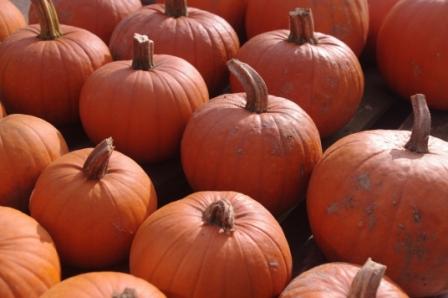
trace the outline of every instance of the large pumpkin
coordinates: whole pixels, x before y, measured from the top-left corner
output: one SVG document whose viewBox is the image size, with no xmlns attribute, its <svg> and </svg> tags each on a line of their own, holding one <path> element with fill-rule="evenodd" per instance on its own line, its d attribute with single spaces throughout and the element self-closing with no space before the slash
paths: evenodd
<svg viewBox="0 0 448 298">
<path fill-rule="evenodd" d="M 14 4 L 9 0 L 0 0 L 0 43 L 11 34 L 18 30 L 18 29 L 22 28 L 26 26 L 26 22 L 24 17 Z"/>
<path fill-rule="evenodd" d="M 113 62 L 98 69 L 86 82 L 82 90 L 80 101 L 80 114 L 82 123 L 90 139 L 96 143 L 107 137 L 112 136 L 119 151 L 141 162 L 155 162 L 162 161 L 176 154 L 179 150 L 180 142 L 184 129 L 194 110 L 202 104 L 208 101 L 208 93 L 206 84 L 197 70 L 185 60 L 174 56 L 164 55 L 153 55 L 155 45 L 146 36 L 136 35 L 134 39 L 134 55 L 133 60 Z"/>
<path fill-rule="evenodd" d="M 15 209 L 7 207 L 0 207 L 0 297 L 5 298 L 37 298 L 52 286 L 60 281 L 61 270 L 58 255 L 52 239 L 45 229 L 35 220 L 27 215 Z"/>
<path fill-rule="evenodd" d="M 448 110 L 448 78 L 446 71 L 448 64 L 448 21 L 447 17 L 448 11 L 448 0 L 403 0 L 395 5 L 384 21 L 378 36 L 377 55 L 377 62 L 380 70 L 390 87 L 402 96 L 407 98 L 413 94 L 420 92 L 426 95 L 429 106 L 436 109 Z"/>
<path fill-rule="evenodd" d="M 448 143 L 429 135 L 430 129 L 430 117 L 424 96 L 418 95 L 413 97 L 415 124 L 411 135 L 408 131 L 381 130 L 360 132 L 341 139 L 326 151 L 323 158 L 315 168 L 309 185 L 307 205 L 311 228 L 317 243 L 330 260 L 342 261 L 359 264 L 371 256 L 388 267 L 388 275 L 404 289 L 412 297 L 432 296 L 448 291 L 448 239 L 446 235 L 448 231 L 446 216 L 448 209 L 447 193 L 448 185 Z"/>
<path fill-rule="evenodd" d="M 364 80 L 362 70 L 357 58 L 345 44 L 331 36 L 314 32 L 314 23 L 311 9 L 298 9 L 289 13 L 290 21 L 290 30 L 278 30 L 260 34 L 244 44 L 237 54 L 238 59 L 252 66 L 264 79 L 271 94 L 293 100 L 311 116 L 319 130 L 322 137 L 326 136 L 340 129 L 352 118 L 363 96 Z M 242 87 L 233 76 L 231 82 L 232 92 L 241 91 Z"/>
<path fill-rule="evenodd" d="M 52 162 L 69 151 L 63 137 L 56 128 L 44 120 L 28 115 L 13 114 L 0 119 L 0 162 L 0 205 L 4 206 L 8 206 L 23 210 L 27 209 L 29 197 L 36 181 L 43 170 Z"/>
<path fill-rule="evenodd" d="M 288 23 L 287 13 L 297 7 L 304 7 L 312 9 L 316 17 L 316 30 L 336 37 L 344 42 L 354 51 L 356 55 L 360 54 L 365 45 L 368 33 L 369 16 L 367 0 L 306 0 L 248 0 L 246 16 L 246 32 L 248 37 L 252 37 L 258 34 L 278 29 L 288 29 Z"/>
<path fill-rule="evenodd" d="M 137 229 L 150 213 L 156 209 L 157 200 L 154 188 L 149 178 L 140 166 L 124 155 L 113 150 L 112 139 L 106 139 L 94 149 L 81 149 L 65 155 L 53 163 L 42 173 L 37 182 L 30 199 L 30 212 L 49 232 L 52 236 L 63 261 L 73 266 L 88 268 L 96 268 L 116 264 L 126 259 L 134 235 Z"/>
<path fill-rule="evenodd" d="M 235 55 L 239 47 L 238 37 L 232 27 L 222 18 L 209 12 L 186 6 L 186 0 L 166 0 L 164 4 L 155 4 L 146 6 L 122 21 L 115 29 L 110 42 L 110 49 L 115 60 L 131 59 L 133 51 L 132 37 L 135 33 L 146 34 L 156 45 L 155 50 L 156 54 L 167 54 L 177 56 L 186 60 L 196 67 L 203 77 L 211 94 L 218 94 L 227 84 L 228 73 L 225 66 L 226 61 Z"/>
<path fill-rule="evenodd" d="M 163 207 L 150 216 L 139 229 L 133 242 L 130 257 L 130 270 L 132 274 L 147 280 L 159 288 L 170 298 L 266 298 L 277 297 L 291 277 L 292 261 L 287 241 L 280 226 L 270 213 L 258 203 L 245 195 L 234 192 L 199 192 Z"/>
<path fill-rule="evenodd" d="M 62 125 L 77 122 L 79 117 L 78 104 L 80 90 L 87 77 L 96 69 L 111 60 L 108 48 L 98 37 L 88 31 L 78 28 L 59 24 L 54 8 L 50 0 L 33 0 L 33 3 L 39 7 L 41 24 L 29 26 L 15 33 L 0 45 L 0 97 L 10 113 L 23 113 L 37 116 L 57 125 Z"/>
<path fill-rule="evenodd" d="M 243 85 L 246 93 L 227 94 L 215 98 L 197 110 L 188 124 L 184 134 L 181 146 L 181 154 L 183 169 L 192 188 L 196 190 L 232 190 L 244 193 L 260 202 L 276 216 L 295 206 L 300 200 L 306 189 L 310 173 L 322 154 L 319 132 L 310 117 L 296 104 L 286 99 L 269 95 L 263 79 L 248 65 L 232 59 L 229 63 L 229 68 Z"/>
<path fill-rule="evenodd" d="M 115 27 L 119 22 L 130 14 L 142 7 L 141 0 L 75 0 L 53 0 L 57 12 L 61 23 L 82 28 L 87 30 L 95 34 L 99 37 L 107 44 Z M 33 3 L 29 12 L 29 20 L 30 24 L 37 23 L 39 22 L 38 11 Z"/>
</svg>

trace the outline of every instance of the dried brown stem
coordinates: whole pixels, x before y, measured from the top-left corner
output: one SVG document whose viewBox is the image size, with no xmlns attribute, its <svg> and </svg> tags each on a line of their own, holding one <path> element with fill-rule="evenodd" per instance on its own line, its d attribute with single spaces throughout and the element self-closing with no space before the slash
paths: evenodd
<svg viewBox="0 0 448 298">
<path fill-rule="evenodd" d="M 166 0 L 165 3 L 165 14 L 168 16 L 176 18 L 183 17 L 188 15 L 187 0 Z"/>
<path fill-rule="evenodd" d="M 406 149 L 416 153 L 429 153 L 428 145 L 431 128 L 431 116 L 426 100 L 425 96 L 422 94 L 417 94 L 411 97 L 414 116 L 414 122 L 412 131 L 410 139 L 405 146 Z"/>
<path fill-rule="evenodd" d="M 226 199 L 216 201 L 207 207 L 203 214 L 203 221 L 208 225 L 214 225 L 219 227 L 221 232 L 228 233 L 234 231 L 234 218 L 235 220 L 234 210 L 232 204 Z"/>
<path fill-rule="evenodd" d="M 60 25 L 56 10 L 51 0 L 32 0 L 32 4 L 36 7 L 39 13 L 40 31 L 39 38 L 43 40 L 54 40 L 62 36 L 60 29 Z"/>
<path fill-rule="evenodd" d="M 354 278 L 352 282 L 350 290 L 346 298 L 376 298 L 378 289 L 383 278 L 387 267 L 381 264 L 377 263 L 373 261 L 369 258 L 362 268 L 358 272 Z"/>
<path fill-rule="evenodd" d="M 294 10 L 289 12 L 290 22 L 290 34 L 288 38 L 288 41 L 301 45 L 307 43 L 313 44 L 317 44 L 317 40 L 314 35 L 314 21 L 311 9 L 309 8 L 297 8 Z"/>
<path fill-rule="evenodd" d="M 145 35 L 141 35 L 136 33 L 134 36 L 134 46 L 133 48 L 134 52 L 132 64 L 132 68 L 135 70 L 143 70 L 147 71 L 153 68 L 154 66 L 153 58 L 154 54 L 154 42 Z"/>
<path fill-rule="evenodd" d="M 86 176 L 89 180 L 99 180 L 104 177 L 107 172 L 110 158 L 112 154 L 114 149 L 113 142 L 113 138 L 107 138 L 97 145 L 94 150 L 90 153 L 83 166 L 83 171 Z"/>
</svg>

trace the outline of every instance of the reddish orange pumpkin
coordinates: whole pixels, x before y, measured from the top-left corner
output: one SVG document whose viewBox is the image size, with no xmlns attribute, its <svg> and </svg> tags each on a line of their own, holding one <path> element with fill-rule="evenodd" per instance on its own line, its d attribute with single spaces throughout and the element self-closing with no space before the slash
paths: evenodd
<svg viewBox="0 0 448 298">
<path fill-rule="evenodd" d="M 17 31 L 17 30 L 26 26 L 26 20 L 22 14 L 13 3 L 8 0 L 0 0 L 0 42 L 1 42 L 13 33 Z"/>
<path fill-rule="evenodd" d="M 310 9 L 297 9 L 290 12 L 290 30 L 277 30 L 261 34 L 248 41 L 239 51 L 237 55 L 238 59 L 252 66 L 264 79 L 271 94 L 293 100 L 310 115 L 316 124 L 322 137 L 327 136 L 343 127 L 352 117 L 356 111 L 362 98 L 364 89 L 364 78 L 362 70 L 357 58 L 345 44 L 331 36 L 314 32 L 313 18 Z M 230 81 L 233 92 L 241 91 L 242 87 L 233 76 Z"/>
<path fill-rule="evenodd" d="M 44 119 L 56 125 L 62 125 L 77 122 L 79 118 L 79 111 L 78 104 L 81 87 L 89 75 L 96 69 L 111 60 L 110 53 L 106 45 L 95 35 L 85 30 L 71 26 L 59 25 L 51 0 L 33 0 L 34 4 L 39 6 L 41 14 L 41 25 L 32 25 L 15 33 L 0 45 L 0 97 L 10 113 L 22 113 L 34 115 Z"/>
<path fill-rule="evenodd" d="M 59 258 L 53 242 L 50 236 L 44 228 L 35 220 L 29 216 L 15 209 L 6 207 L 0 207 L 0 297 L 5 298 L 37 298 L 48 289 L 59 282 L 61 273 Z"/>
<path fill-rule="evenodd" d="M 104 267 L 118 263 L 124 260 L 128 255 L 131 242 L 137 229 L 146 218 L 150 214 L 156 209 L 157 201 L 155 190 L 150 179 L 140 166 L 124 155 L 113 150 L 112 139 L 106 139 L 94 149 L 85 149 L 74 151 L 65 155 L 53 163 L 42 173 L 37 182 L 30 199 L 30 212 L 49 232 L 52 236 L 63 261 L 75 267 L 92 268 Z"/>
<path fill-rule="evenodd" d="M 141 0 L 94 0 L 96 1 L 88 0 L 53 0 L 57 12 L 61 23 L 82 28 L 87 30 L 95 34 L 99 37 L 106 43 L 108 43 L 114 29 L 119 22 L 130 14 L 142 7 Z M 37 23 L 39 22 L 38 11 L 32 3 L 29 13 L 29 20 L 30 24 Z"/>
<path fill-rule="evenodd" d="M 411 297 L 420 297 L 438 295 L 448 290 L 448 239 L 445 235 L 448 228 L 446 217 L 448 213 L 447 195 L 448 183 L 448 143 L 429 135 L 431 122 L 424 96 L 418 95 L 413 97 L 415 124 L 412 132 L 387 130 L 367 131 L 351 135 L 340 140 L 326 151 L 323 158 L 315 168 L 309 185 L 307 206 L 311 227 L 317 243 L 330 260 L 361 264 L 367 257 L 371 256 L 388 267 L 388 275 L 404 289 Z"/>
<path fill-rule="evenodd" d="M 252 37 L 258 34 L 278 29 L 288 29 L 288 22 L 287 13 L 297 7 L 311 8 L 316 16 L 316 30 L 336 37 L 344 42 L 358 55 L 362 52 L 367 39 L 369 18 L 367 0 L 322 0 L 318 1 L 312 0 L 248 0 L 246 16 L 246 32 L 248 37 Z"/>
<path fill-rule="evenodd" d="M 156 4 L 146 6 L 122 21 L 116 28 L 111 38 L 110 46 L 113 57 L 117 60 L 132 59 L 133 50 L 132 37 L 134 33 L 147 34 L 155 43 L 155 53 L 160 54 L 167 54 L 180 57 L 186 60 L 196 67 L 203 77 L 211 94 L 218 94 L 227 84 L 228 74 L 225 63 L 236 54 L 239 47 L 238 37 L 232 27 L 222 18 L 209 12 L 193 8 L 187 8 L 185 0 L 166 0 L 166 5 Z"/>
<path fill-rule="evenodd" d="M 134 39 L 134 60 L 112 62 L 98 69 L 87 81 L 82 90 L 80 101 L 80 114 L 82 123 L 90 139 L 96 143 L 107 137 L 112 136 L 119 151 L 141 162 L 159 162 L 171 157 L 179 151 L 180 143 L 184 129 L 194 110 L 202 104 L 208 101 L 208 93 L 206 84 L 197 70 L 185 60 L 174 56 L 164 55 L 153 55 L 154 45 L 146 36 L 136 35 Z"/>
<path fill-rule="evenodd" d="M 0 119 L 0 162 L 0 205 L 13 207 L 25 211 L 27 207 L 30 194 L 38 177 L 47 166 L 62 155 L 69 151 L 63 137 L 56 128 L 44 120 L 28 115 L 13 114 Z"/>
<path fill-rule="evenodd" d="M 132 245 L 130 257 L 130 270 L 132 274 L 147 280 L 163 291 L 168 297 L 199 298 L 205 297 L 238 298 L 266 298 L 277 297 L 289 281 L 291 276 L 292 260 L 287 241 L 280 226 L 273 216 L 257 202 L 242 194 L 234 192 L 199 192 L 165 206 L 158 210 L 145 221 L 138 231 Z"/>
</svg>

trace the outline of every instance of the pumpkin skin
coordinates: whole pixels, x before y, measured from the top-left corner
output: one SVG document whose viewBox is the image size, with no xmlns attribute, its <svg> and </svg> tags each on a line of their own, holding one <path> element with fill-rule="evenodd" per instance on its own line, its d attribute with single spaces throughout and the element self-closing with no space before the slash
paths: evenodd
<svg viewBox="0 0 448 298">
<path fill-rule="evenodd" d="M 412 297 L 434 296 L 442 293 L 448 289 L 448 260 L 445 255 L 448 247 L 446 216 L 448 209 L 448 204 L 446 200 L 448 159 L 448 143 L 434 137 L 429 137 L 429 153 L 417 153 L 404 147 L 411 133 L 405 131 L 377 130 L 357 133 L 341 139 L 329 148 L 314 169 L 308 190 L 307 205 L 310 224 L 317 243 L 329 260 L 361 264 L 369 255 L 388 267 L 388 275 Z M 426 138 L 429 134 L 430 125 L 426 125 Z"/>
<path fill-rule="evenodd" d="M 52 286 L 60 281 L 61 272 L 58 254 L 50 236 L 44 228 L 35 220 L 29 216 L 15 209 L 7 207 L 0 207 L 0 252 L 0 297 L 5 298 L 37 298 Z"/>
<path fill-rule="evenodd" d="M 6 111 L 3 106 L 1 102 L 0 103 L 0 118 L 2 118 L 6 116 L 7 115 Z"/>
<path fill-rule="evenodd" d="M 448 83 L 448 77 L 445 72 L 448 64 L 448 42 L 446 38 L 448 34 L 448 25 L 441 26 L 437 24 L 446 24 L 446 16 L 448 12 L 448 0 L 439 1 L 413 0 L 405 0 L 396 4 L 385 19 L 378 36 L 377 55 L 377 61 L 380 71 L 390 87 L 400 95 L 406 98 L 419 91 L 427 96 L 428 105 L 435 109 L 448 110 L 448 92 L 446 87 Z M 417 43 L 418 40 L 425 40 L 425 42 Z"/>
<path fill-rule="evenodd" d="M 61 25 L 59 30 L 55 30 L 53 36 L 45 29 L 41 30 L 39 25 L 31 25 L 15 33 L 0 45 L 0 96 L 5 106 L 10 113 L 21 113 L 34 115 L 44 119 L 55 125 L 59 126 L 79 122 L 79 109 L 78 104 L 81 88 L 88 76 L 95 70 L 107 62 L 111 61 L 110 53 L 103 41 L 88 31 L 74 27 Z M 48 0 L 35 0 L 36 4 L 48 3 Z M 42 39 L 38 37 L 41 33 L 45 35 Z M 50 18 L 42 22 L 50 22 Z"/>
<path fill-rule="evenodd" d="M 157 198 L 151 181 L 141 167 L 128 157 L 116 151 L 112 151 L 111 139 L 107 139 L 96 147 L 97 153 L 93 154 L 93 149 L 88 148 L 70 152 L 53 163 L 42 173 L 37 182 L 30 199 L 30 212 L 49 232 L 54 240 L 62 261 L 75 267 L 86 268 L 98 268 L 116 264 L 125 259 L 128 255 L 132 239 L 138 227 L 156 208 Z M 104 167 L 104 176 L 94 177 L 86 171 L 84 164 L 93 164 L 92 168 L 97 172 L 96 167 Z M 110 154 L 108 162 L 104 154 Z M 87 157 L 92 158 L 90 162 L 86 162 Z"/>
<path fill-rule="evenodd" d="M 351 0 L 353 1 L 340 0 L 248 0 L 245 23 L 247 36 L 251 38 L 261 33 L 279 29 L 288 29 L 288 22 L 287 13 L 297 7 L 309 8 L 314 12 L 316 24 L 316 31 L 331 35 L 341 40 L 349 46 L 358 57 L 363 50 L 368 34 L 369 16 L 367 0 Z"/>
<path fill-rule="evenodd" d="M 134 33 L 146 34 L 156 44 L 155 53 L 173 55 L 187 60 L 200 72 L 206 83 L 210 94 L 218 94 L 228 83 L 228 74 L 225 63 L 237 53 L 239 46 L 238 38 L 233 28 L 222 18 L 209 12 L 191 7 L 187 8 L 188 16 L 173 17 L 165 14 L 165 4 L 154 4 L 146 6 L 122 21 L 115 29 L 110 42 L 110 49 L 115 60 L 132 59 L 132 37 Z M 181 0 L 176 5 L 182 6 Z M 175 4 L 175 0 L 168 0 Z"/>
<path fill-rule="evenodd" d="M 148 44 L 139 45 L 137 40 L 136 47 L 143 47 L 143 59 L 152 65 L 144 68 L 132 67 L 133 61 L 116 61 L 102 67 L 93 73 L 86 82 L 82 90 L 80 101 L 80 111 L 81 121 L 89 137 L 95 144 L 106 137 L 112 136 L 119 151 L 141 162 L 159 162 L 167 159 L 179 152 L 180 143 L 184 129 L 194 110 L 209 99 L 206 85 L 200 74 L 193 66 L 183 59 L 168 55 L 150 55 L 151 62 L 148 62 Z M 139 57 L 134 54 L 134 61 L 138 61 Z"/>
<path fill-rule="evenodd" d="M 148 298 L 166 298 L 166 296 L 155 287 L 144 280 L 125 273 L 115 272 L 92 272 L 78 275 L 67 279 L 53 287 L 42 295 L 40 298 L 58 298 L 62 297 L 67 298 L 92 298 L 93 296 L 97 298 L 137 298 L 141 297 Z"/>
<path fill-rule="evenodd" d="M 63 137 L 55 127 L 43 120 L 33 116 L 27 115 L 13 114 L 0 119 L 0 138 L 2 141 L 0 144 L 0 178 L 0 205 L 12 207 L 25 211 L 27 209 L 29 197 L 36 181 L 43 170 L 52 162 L 64 154 L 68 152 L 67 145 Z"/>
<path fill-rule="evenodd" d="M 291 12 L 291 28 L 296 18 L 297 30 L 277 30 L 260 34 L 254 37 L 241 47 L 237 55 L 237 59 L 249 64 L 263 77 L 271 94 L 292 100 L 308 113 L 314 121 L 322 137 L 330 135 L 343 127 L 352 117 L 356 111 L 362 98 L 364 90 L 364 76 L 356 55 L 342 42 L 331 36 L 314 32 L 310 30 L 307 37 L 302 36 L 299 24 L 312 24 L 312 17 L 309 10 L 299 9 L 299 11 Z M 239 92 L 243 89 L 234 76 L 230 78 L 232 92 Z"/>
<path fill-rule="evenodd" d="M 13 3 L 8 0 L 0 0 L 0 42 L 1 42 L 17 30 L 26 26 L 26 20 L 22 14 Z"/>
<path fill-rule="evenodd" d="M 141 0 L 128 0 L 124 1 L 120 0 L 98 0 L 94 1 L 88 0 L 79 0 L 75 1 L 71 0 L 53 0 L 56 9 L 58 13 L 60 22 L 66 25 L 69 25 L 85 29 L 93 33 L 102 39 L 107 45 L 114 29 L 119 22 L 130 14 L 142 7 Z M 29 17 L 29 23 L 31 24 L 38 23 L 38 13 L 36 8 L 33 4 L 30 6 Z"/>
<path fill-rule="evenodd" d="M 147 219 L 139 229 L 133 242 L 130 257 L 130 270 L 132 274 L 147 280 L 163 291 L 168 297 L 199 298 L 205 297 L 260 298 L 276 297 L 287 284 L 291 276 L 292 260 L 287 241 L 278 223 L 267 210 L 258 203 L 245 195 L 234 192 L 199 192 L 164 206 Z M 216 219 L 219 224 L 223 221 L 232 225 L 216 226 L 208 223 L 205 217 L 206 209 L 219 201 L 227 208 L 215 210 L 215 215 L 222 215 L 224 220 Z"/>
</svg>

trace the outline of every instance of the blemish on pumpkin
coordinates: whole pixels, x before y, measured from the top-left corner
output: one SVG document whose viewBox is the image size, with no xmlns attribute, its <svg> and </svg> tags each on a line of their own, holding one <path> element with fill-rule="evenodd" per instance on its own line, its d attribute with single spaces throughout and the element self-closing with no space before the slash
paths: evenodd
<svg viewBox="0 0 448 298">
<path fill-rule="evenodd" d="M 330 204 L 327 208 L 327 214 L 333 214 L 337 212 L 342 208 L 347 209 L 353 209 L 354 207 L 354 202 L 353 197 L 349 196 L 350 197 L 344 197 L 342 201 L 338 202 L 334 202 Z"/>
<path fill-rule="evenodd" d="M 373 204 L 366 206 L 365 213 L 367 214 L 368 222 L 368 229 L 371 230 L 373 229 L 376 223 L 375 205 Z"/>
<path fill-rule="evenodd" d="M 413 218 L 414 222 L 418 224 L 419 223 L 421 222 L 422 216 L 420 211 L 415 207 L 413 209 Z"/>
<path fill-rule="evenodd" d="M 238 148 L 236 151 L 237 154 L 240 155 L 242 154 L 244 150 L 242 148 Z"/>
<path fill-rule="evenodd" d="M 338 204 L 337 202 L 333 202 L 328 208 L 327 206 L 327 212 L 328 214 L 332 214 L 336 213 L 339 209 Z"/>
<path fill-rule="evenodd" d="M 404 230 L 405 226 L 402 224 L 398 224 L 398 226 L 400 230 Z"/>
<path fill-rule="evenodd" d="M 268 264 L 270 268 L 277 269 L 279 267 L 279 263 L 276 261 L 272 261 L 268 262 Z"/>
<path fill-rule="evenodd" d="M 357 181 L 358 179 L 358 183 L 363 189 L 367 190 L 370 190 L 370 179 L 368 175 L 369 174 L 363 174 L 359 176 L 358 175 Z"/>
</svg>

